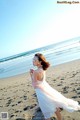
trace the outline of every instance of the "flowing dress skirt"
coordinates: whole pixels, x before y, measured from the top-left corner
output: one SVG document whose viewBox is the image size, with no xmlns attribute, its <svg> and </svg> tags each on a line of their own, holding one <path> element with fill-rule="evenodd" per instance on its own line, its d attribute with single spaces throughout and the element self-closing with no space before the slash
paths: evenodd
<svg viewBox="0 0 80 120">
<path fill-rule="evenodd" d="M 44 81 L 40 83 L 39 82 L 38 88 L 35 88 L 35 90 L 37 97 L 39 105 L 43 114 L 46 119 L 52 117 L 54 113 L 55 113 L 57 108 L 62 108 L 68 111 L 68 112 L 72 112 L 75 111 L 80 110 L 80 106 L 78 102 L 73 100 L 73 99 L 66 98 L 65 96 L 64 96 L 59 92 L 53 88 L 45 81 Z"/>
</svg>

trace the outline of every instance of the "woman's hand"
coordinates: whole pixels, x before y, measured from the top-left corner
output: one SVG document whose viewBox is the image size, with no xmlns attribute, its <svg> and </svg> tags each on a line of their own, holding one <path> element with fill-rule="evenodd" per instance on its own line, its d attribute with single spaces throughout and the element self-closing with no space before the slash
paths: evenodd
<svg viewBox="0 0 80 120">
<path fill-rule="evenodd" d="M 30 69 L 30 74 L 33 74 L 34 70 L 32 69 Z"/>
</svg>

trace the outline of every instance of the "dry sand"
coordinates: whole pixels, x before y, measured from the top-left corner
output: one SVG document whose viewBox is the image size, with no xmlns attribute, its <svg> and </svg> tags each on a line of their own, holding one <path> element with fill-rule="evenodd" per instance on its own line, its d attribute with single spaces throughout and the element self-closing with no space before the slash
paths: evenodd
<svg viewBox="0 0 80 120">
<path fill-rule="evenodd" d="M 34 88 L 32 86 L 32 82 L 29 73 L 25 73 L 20 75 L 8 78 L 2 79 L 0 79 L 0 112 L 8 112 L 9 120 L 43 120 L 44 117 L 39 107 L 35 92 Z M 46 81 L 54 88 L 60 92 L 65 96 L 69 98 L 73 99 L 80 102 L 80 60 L 78 60 L 70 62 L 55 66 L 56 67 L 50 67 L 46 72 Z M 64 120 L 80 120 L 80 111 L 75 112 L 71 113 L 68 112 L 64 110 L 61 112 Z M 55 113 L 50 120 L 56 120 L 56 118 Z"/>
</svg>

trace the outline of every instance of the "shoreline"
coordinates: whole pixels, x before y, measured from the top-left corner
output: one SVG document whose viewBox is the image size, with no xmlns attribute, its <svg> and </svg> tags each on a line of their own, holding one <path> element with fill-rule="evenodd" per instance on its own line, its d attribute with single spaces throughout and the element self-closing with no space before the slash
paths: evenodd
<svg viewBox="0 0 80 120">
<path fill-rule="evenodd" d="M 10 120 L 17 120 L 17 118 L 22 118 L 26 120 L 39 120 L 36 118 L 40 118 L 38 119 L 42 120 L 44 117 L 39 107 L 39 106 L 35 92 L 34 88 L 32 87 L 32 83 L 29 72 L 27 72 L 25 73 L 11 77 L 3 79 L 0 79 L 0 104 L 1 102 L 0 108 L 0 112 L 8 112 Z M 78 60 L 76 60 L 65 63 L 55 66 L 51 66 L 46 72 L 46 80 L 52 87 L 60 92 L 65 96 L 69 98 L 73 99 L 80 102 L 80 59 Z M 68 112 L 64 110 L 61 112 L 64 119 L 65 120 L 79 120 L 80 118 L 80 111 L 75 112 L 71 113 Z M 51 117 L 54 118 L 54 117 L 56 118 L 55 114 Z"/>
<path fill-rule="evenodd" d="M 4 80 L 9 79 L 13 77 L 22 76 L 24 74 L 28 74 L 30 72 L 28 71 L 26 72 L 12 76 L 3 78 L 0 78 L 0 80 Z M 49 69 L 54 67 L 54 68 L 58 66 L 58 67 L 62 65 L 65 65 L 69 63 L 69 64 L 73 62 L 80 61 L 80 59 L 76 59 L 78 60 L 75 60 L 63 63 L 53 66 L 49 66 L 51 67 Z"/>
</svg>

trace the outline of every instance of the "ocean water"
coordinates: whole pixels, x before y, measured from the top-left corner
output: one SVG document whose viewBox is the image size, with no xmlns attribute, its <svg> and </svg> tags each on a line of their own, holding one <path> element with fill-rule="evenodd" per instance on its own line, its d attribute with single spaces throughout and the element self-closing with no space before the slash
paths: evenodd
<svg viewBox="0 0 80 120">
<path fill-rule="evenodd" d="M 48 62 L 49 61 L 52 67 L 53 66 L 54 66 L 64 63 L 75 60 L 80 59 L 80 37 L 78 37 L 73 39 L 72 39 L 64 41 L 65 42 L 62 42 L 54 44 L 40 48 L 27 52 L 26 52 L 16 55 L 1 59 L 0 60 L 0 78 L 5 78 L 16 75 L 28 72 L 31 69 L 29 68 L 34 68 L 35 70 L 35 68 L 32 63 L 32 60 L 34 56 L 34 54 L 39 52 L 40 53 L 44 54 Z"/>
</svg>

